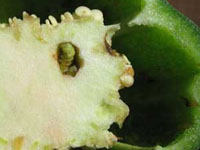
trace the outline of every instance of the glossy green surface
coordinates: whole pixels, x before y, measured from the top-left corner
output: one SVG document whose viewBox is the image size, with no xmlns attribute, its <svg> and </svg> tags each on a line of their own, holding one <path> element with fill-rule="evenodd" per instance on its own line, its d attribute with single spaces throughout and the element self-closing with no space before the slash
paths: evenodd
<svg viewBox="0 0 200 150">
<path fill-rule="evenodd" d="M 132 27 L 123 29 L 115 38 L 114 46 L 119 49 L 123 49 L 128 50 L 124 53 L 128 55 L 135 69 L 136 75 L 136 79 L 135 86 L 128 90 L 122 91 L 122 97 L 126 97 L 127 102 L 133 109 L 131 116 L 127 122 L 126 122 L 121 134 L 126 134 L 126 141 L 143 146 L 151 146 L 160 145 L 164 147 L 163 149 L 176 150 L 180 149 L 187 150 L 198 149 L 200 144 L 199 127 L 200 125 L 199 120 L 200 116 L 199 109 L 199 83 L 196 79 L 199 75 L 200 33 L 199 28 L 193 24 L 183 16 L 177 12 L 164 1 L 154 0 L 146 1 L 146 5 L 140 14 L 129 23 Z M 129 134 L 130 138 L 127 138 Z"/>
</svg>

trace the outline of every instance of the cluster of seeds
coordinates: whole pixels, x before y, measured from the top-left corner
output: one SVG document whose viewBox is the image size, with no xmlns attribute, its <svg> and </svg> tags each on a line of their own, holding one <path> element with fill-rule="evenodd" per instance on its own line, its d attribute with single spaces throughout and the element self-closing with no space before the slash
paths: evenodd
<svg viewBox="0 0 200 150">
<path fill-rule="evenodd" d="M 95 9 L 91 10 L 87 7 L 83 6 L 81 6 L 77 8 L 73 14 L 69 12 L 66 12 L 60 16 L 61 22 L 68 22 L 72 21 L 76 19 L 78 19 L 86 17 L 93 17 L 96 21 L 100 21 L 103 22 L 103 13 L 99 10 Z M 45 20 L 45 24 L 50 27 L 54 27 L 58 25 L 58 22 L 55 17 L 51 16 L 49 16 L 48 19 Z M 11 18 L 9 18 L 8 22 L 10 23 L 8 24 L 4 23 L 0 24 L 0 28 L 4 28 L 10 26 L 11 26 L 19 19 L 15 17 Z M 37 19 L 37 16 L 34 14 L 30 15 L 26 12 L 24 10 L 23 15 L 23 19 L 28 18 Z"/>
</svg>

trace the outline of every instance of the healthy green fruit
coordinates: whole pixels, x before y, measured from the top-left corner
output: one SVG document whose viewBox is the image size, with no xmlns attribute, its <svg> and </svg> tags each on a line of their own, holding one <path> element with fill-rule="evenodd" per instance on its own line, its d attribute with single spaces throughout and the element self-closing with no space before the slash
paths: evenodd
<svg viewBox="0 0 200 150">
<path fill-rule="evenodd" d="M 0 27 L 0 114 L 0 150 L 40 150 L 65 149 L 84 146 L 101 148 L 102 147 L 110 147 L 117 141 L 117 137 L 112 133 L 108 131 L 111 124 L 116 122 L 120 127 L 129 112 L 127 105 L 122 102 L 119 95 L 118 90 L 124 87 L 130 87 L 133 83 L 133 70 L 129 62 L 126 57 L 111 49 L 111 38 L 115 31 L 119 29 L 119 25 L 104 26 L 102 12 L 98 10 L 91 10 L 85 7 L 78 7 L 73 15 L 67 12 L 62 15 L 60 24 L 51 16 L 46 20 L 46 24 L 40 24 L 40 20 L 34 15 L 30 15 L 25 12 L 23 14 L 23 20 L 15 18 L 9 20 L 9 24 L 1 24 Z"/>
</svg>

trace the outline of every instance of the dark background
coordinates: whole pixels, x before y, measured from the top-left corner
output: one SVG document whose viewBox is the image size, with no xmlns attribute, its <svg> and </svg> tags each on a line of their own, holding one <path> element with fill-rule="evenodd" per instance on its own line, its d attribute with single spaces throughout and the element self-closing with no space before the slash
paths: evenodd
<svg viewBox="0 0 200 150">
<path fill-rule="evenodd" d="M 197 24 L 200 25 L 200 0 L 168 0 L 172 5 L 180 11 L 191 19 Z"/>
</svg>

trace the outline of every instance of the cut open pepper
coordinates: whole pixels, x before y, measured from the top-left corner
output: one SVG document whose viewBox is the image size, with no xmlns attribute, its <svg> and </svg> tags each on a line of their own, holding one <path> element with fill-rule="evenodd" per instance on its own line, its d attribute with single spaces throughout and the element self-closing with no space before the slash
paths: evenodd
<svg viewBox="0 0 200 150">
<path fill-rule="evenodd" d="M 121 98 L 129 105 L 131 112 L 128 118 L 121 129 L 114 125 L 110 128 L 119 138 L 120 143 L 116 143 L 111 149 L 116 150 L 198 150 L 200 147 L 200 77 L 200 29 L 193 23 L 173 8 L 164 0 L 100 0 L 96 1 L 90 0 L 60 0 L 44 1 L 35 0 L 27 1 L 19 0 L 15 1 L 9 0 L 10 1 L 1 0 L 0 11 L 0 18 L 4 20 L 12 16 L 20 15 L 23 10 L 40 15 L 40 17 L 45 18 L 50 14 L 57 16 L 67 10 L 74 10 L 77 6 L 84 5 L 93 8 L 97 8 L 103 11 L 105 18 L 105 23 L 121 23 L 122 29 L 114 35 L 113 47 L 119 50 L 121 49 L 128 57 L 132 64 L 135 70 L 135 85 L 129 89 L 121 90 Z"/>
</svg>

